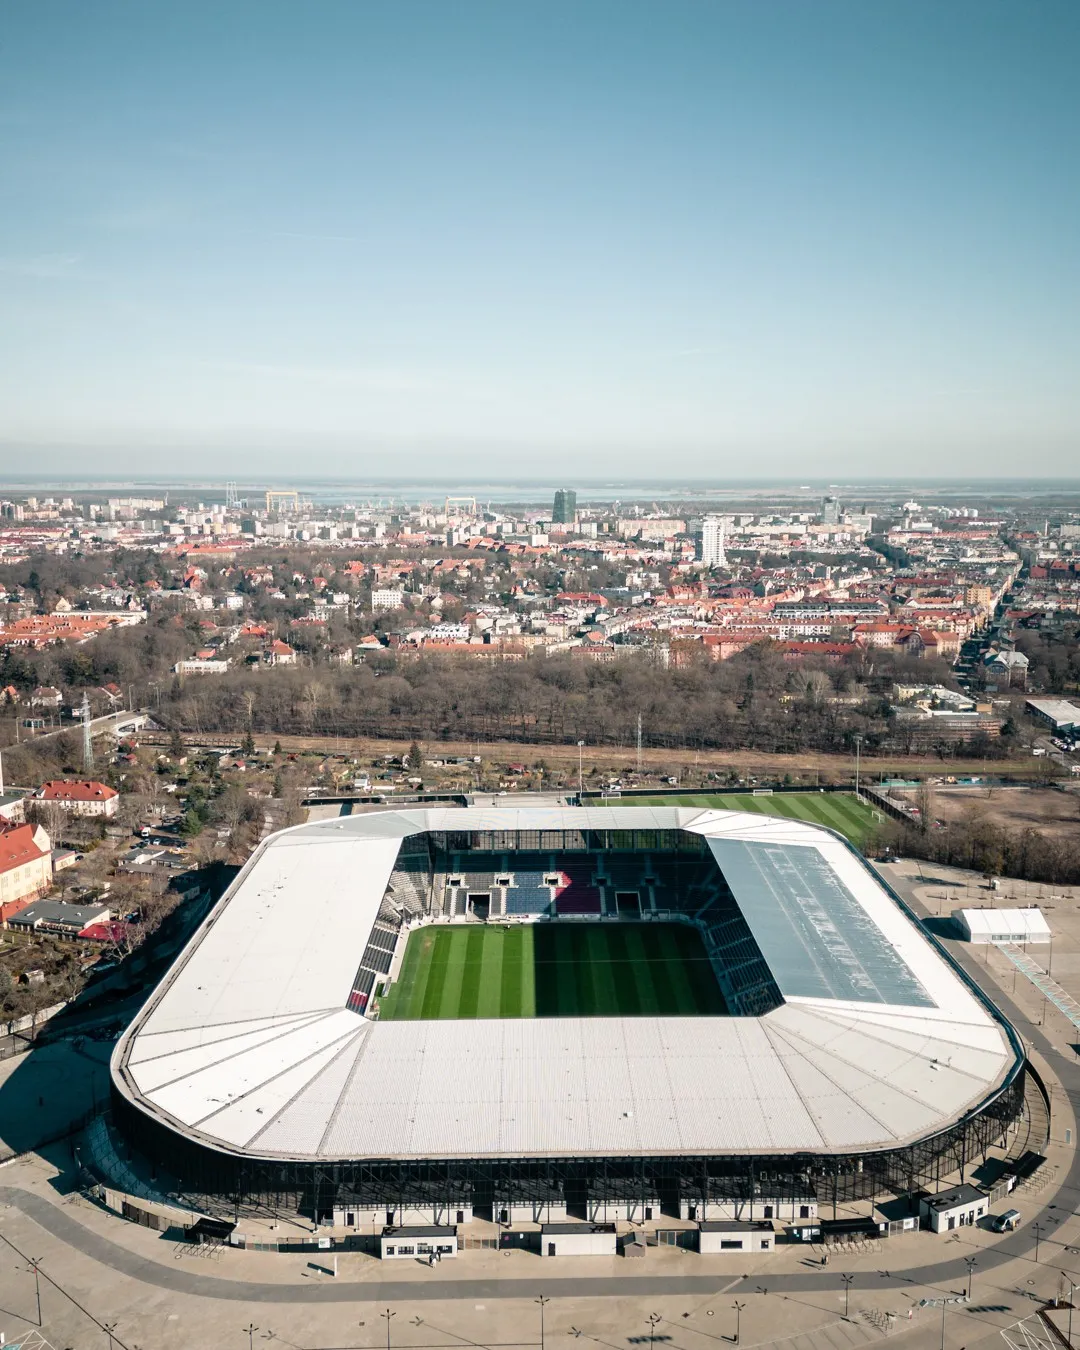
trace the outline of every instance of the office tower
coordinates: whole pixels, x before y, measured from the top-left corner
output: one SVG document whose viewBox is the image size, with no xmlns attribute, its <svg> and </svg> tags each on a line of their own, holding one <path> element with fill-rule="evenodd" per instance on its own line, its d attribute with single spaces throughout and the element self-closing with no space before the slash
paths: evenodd
<svg viewBox="0 0 1080 1350">
<path fill-rule="evenodd" d="M 576 491 L 569 489 L 560 489 L 555 492 L 552 518 L 553 524 L 573 525 L 576 520 Z"/>
</svg>

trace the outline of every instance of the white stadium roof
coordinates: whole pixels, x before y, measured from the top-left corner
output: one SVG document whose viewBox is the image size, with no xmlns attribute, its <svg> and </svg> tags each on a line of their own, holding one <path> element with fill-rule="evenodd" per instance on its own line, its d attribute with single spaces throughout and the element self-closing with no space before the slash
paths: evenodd
<svg viewBox="0 0 1080 1350">
<path fill-rule="evenodd" d="M 788 820 L 733 812 L 623 806 L 612 808 L 479 808 L 387 811 L 297 827 L 264 841 L 116 1048 L 112 1072 L 122 1091 L 151 1114 L 208 1145 L 258 1156 L 300 1159 L 398 1159 L 868 1150 L 898 1146 L 942 1129 L 989 1096 L 1016 1062 L 1007 1033 L 855 854 L 832 832 Z M 420 831 L 675 829 L 705 836 L 785 1000 L 762 1017 L 560 1018 L 478 1021 L 373 1021 L 345 1007 L 358 963 L 382 902 L 402 838 Z"/>
</svg>

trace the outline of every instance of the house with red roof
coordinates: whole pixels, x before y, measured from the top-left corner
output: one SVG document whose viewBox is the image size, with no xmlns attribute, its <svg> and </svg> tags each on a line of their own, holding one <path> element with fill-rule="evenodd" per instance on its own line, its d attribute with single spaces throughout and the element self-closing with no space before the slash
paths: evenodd
<svg viewBox="0 0 1080 1350">
<path fill-rule="evenodd" d="M 279 639 L 276 639 L 270 643 L 268 651 L 268 660 L 271 665 L 294 665 L 298 662 L 295 650 L 287 643 Z"/>
<path fill-rule="evenodd" d="M 115 789 L 97 780 L 52 780 L 42 784 L 40 788 L 32 794 L 33 800 L 56 806 L 77 816 L 115 816 L 119 807 L 119 795 Z"/>
<path fill-rule="evenodd" d="M 52 858 L 50 837 L 41 826 L 23 824 L 0 829 L 0 927 L 6 927 L 8 919 L 47 892 L 52 882 Z"/>
</svg>

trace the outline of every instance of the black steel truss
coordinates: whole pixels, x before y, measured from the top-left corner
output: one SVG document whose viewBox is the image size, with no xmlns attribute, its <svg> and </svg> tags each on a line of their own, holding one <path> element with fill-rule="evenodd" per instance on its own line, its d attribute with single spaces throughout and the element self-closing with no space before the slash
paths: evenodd
<svg viewBox="0 0 1080 1350">
<path fill-rule="evenodd" d="M 583 1214 L 587 1203 L 660 1202 L 665 1212 L 677 1214 L 681 1200 L 689 1203 L 816 1198 L 821 1208 L 932 1188 L 954 1172 L 965 1176 L 1006 1133 L 1023 1112 L 1025 1076 L 1021 1069 L 992 1100 L 950 1128 L 906 1147 L 864 1153 L 487 1159 L 304 1161 L 248 1158 L 212 1148 L 148 1116 L 114 1087 L 113 1116 L 136 1149 L 173 1177 L 177 1195 L 212 1213 L 233 1213 L 250 1208 L 321 1215 L 343 1206 L 392 1210 L 471 1207 L 481 1215 L 512 1204 L 537 1208 L 555 1204 Z"/>
</svg>

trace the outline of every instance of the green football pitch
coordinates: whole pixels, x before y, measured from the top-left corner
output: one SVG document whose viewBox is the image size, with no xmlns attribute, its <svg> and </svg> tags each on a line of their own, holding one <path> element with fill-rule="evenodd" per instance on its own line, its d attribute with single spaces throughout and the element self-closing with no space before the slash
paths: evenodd
<svg viewBox="0 0 1080 1350">
<path fill-rule="evenodd" d="M 510 925 L 474 923 L 420 928 L 409 937 L 399 979 L 379 1002 L 381 1020 L 619 1016 L 724 1015 L 727 1010 L 698 931 L 689 925 L 621 922 L 605 924 L 572 921 Z"/>
<path fill-rule="evenodd" d="M 620 805 L 681 806 L 742 811 L 782 817 L 830 827 L 847 837 L 859 849 L 880 822 L 880 814 L 852 793 L 776 793 L 770 796 L 755 796 L 751 793 L 731 794 L 684 794 L 649 797 L 626 797 L 621 800 Z"/>
</svg>

